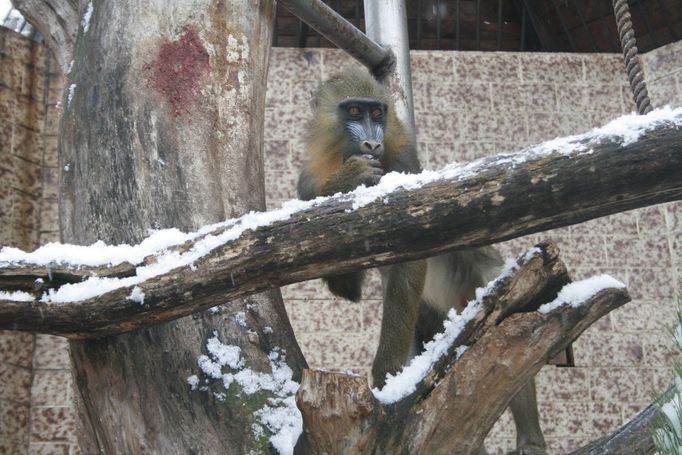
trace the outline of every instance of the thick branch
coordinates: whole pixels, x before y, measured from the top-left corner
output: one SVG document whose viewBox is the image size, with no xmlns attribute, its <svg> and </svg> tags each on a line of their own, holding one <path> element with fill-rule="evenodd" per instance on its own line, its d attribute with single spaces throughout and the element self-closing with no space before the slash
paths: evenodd
<svg viewBox="0 0 682 455">
<path fill-rule="evenodd" d="M 63 73 L 67 73 L 73 59 L 74 47 L 79 25 L 79 2 L 75 0 L 12 0 L 14 5 L 40 32 L 44 37 L 49 48 L 57 60 Z"/>
<path fill-rule="evenodd" d="M 561 350 L 600 317 L 628 301 L 628 292 L 621 288 L 606 288 L 576 306 L 564 305 L 545 314 L 533 311 L 518 313 L 520 309 L 531 310 L 545 297 L 551 298 L 551 288 L 556 294 L 556 283 L 565 277 L 565 269 L 556 256 L 556 248 L 549 244 L 541 246 L 542 250 L 519 260 L 519 269 L 506 278 L 498 281 L 482 300 L 477 312 L 465 325 L 454 340 L 448 353 L 416 387 L 417 391 L 388 406 L 381 405 L 370 393 L 364 380 L 346 378 L 326 372 L 309 372 L 305 374 L 296 400 L 304 418 L 304 428 L 315 428 L 304 434 L 301 445 L 315 448 L 316 453 L 335 452 L 334 448 L 343 447 L 342 453 L 473 453 L 512 398 L 545 363 L 547 359 Z M 462 345 L 470 347 L 458 359 L 455 348 Z M 322 405 L 322 400 L 333 405 Z"/>
<path fill-rule="evenodd" d="M 244 232 L 237 240 L 226 243 L 191 264 L 137 284 L 145 294 L 144 306 L 129 300 L 133 286 L 127 286 L 81 302 L 59 304 L 0 302 L 0 328 L 47 332 L 73 337 L 91 337 L 126 332 L 190 314 L 217 304 L 214 297 L 236 298 L 274 287 L 340 272 L 420 258 L 448 250 L 493 243 L 622 211 L 682 198 L 682 130 L 669 123 L 651 130 L 636 141 L 624 146 L 620 138 L 583 138 L 561 146 L 560 152 L 544 152 L 542 147 L 514 155 L 501 155 L 442 173 L 445 177 L 412 190 L 397 190 L 356 210 L 352 209 L 354 200 L 347 195 L 334 197 L 312 208 L 294 214 L 287 220 Z M 13 275 L 9 287 L 48 275 L 44 269 L 38 274 L 34 265 L 5 268 L 0 276 Z M 134 275 L 134 268 L 122 266 L 115 272 L 121 275 Z M 51 271 L 65 276 L 74 272 L 55 268 Z M 90 270 L 83 268 L 79 273 L 87 274 Z"/>
</svg>

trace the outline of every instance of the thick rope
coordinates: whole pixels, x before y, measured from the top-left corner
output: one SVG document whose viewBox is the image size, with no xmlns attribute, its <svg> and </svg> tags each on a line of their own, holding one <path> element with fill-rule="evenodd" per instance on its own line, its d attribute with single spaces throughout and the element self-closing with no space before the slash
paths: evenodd
<svg viewBox="0 0 682 455">
<path fill-rule="evenodd" d="M 638 56 L 638 52 L 628 4 L 627 0 L 613 0 L 613 5 L 616 22 L 622 49 L 628 78 L 638 113 L 641 115 L 651 112 L 652 108 L 643 74 Z"/>
</svg>

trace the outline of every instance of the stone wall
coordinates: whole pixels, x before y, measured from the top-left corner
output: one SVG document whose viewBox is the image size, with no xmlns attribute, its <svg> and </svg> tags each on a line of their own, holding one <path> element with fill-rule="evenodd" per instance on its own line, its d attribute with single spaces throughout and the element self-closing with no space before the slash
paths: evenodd
<svg viewBox="0 0 682 455">
<path fill-rule="evenodd" d="M 58 117 L 56 105 L 61 94 L 62 81 L 55 62 L 50 58 L 44 45 L 36 43 L 8 29 L 0 27 L 0 226 L 0 245 L 32 250 L 40 244 L 58 240 L 57 188 L 57 129 Z M 70 373 L 66 342 L 61 338 L 0 330 L 0 454 L 69 454 L 74 436 L 71 402 Z"/>
<path fill-rule="evenodd" d="M 652 392 L 666 388 L 672 377 L 672 344 L 664 329 L 674 321 L 675 297 L 682 282 L 682 204 L 676 203 L 630 212 L 508 242 L 500 246 L 505 255 L 517 254 L 544 237 L 558 240 L 564 259 L 577 279 L 597 273 L 609 273 L 628 284 L 635 301 L 606 317 L 575 343 L 576 368 L 544 367 L 538 378 L 540 410 L 551 453 L 563 453 L 614 428 L 651 401 Z M 633 109 L 623 73 L 621 56 L 598 54 L 547 54 L 412 52 L 417 133 L 420 156 L 425 168 L 438 168 L 454 160 L 463 161 L 517 148 L 557 136 L 580 132 Z M 44 48 L 6 29 L 0 29 L 0 223 L 0 244 L 28 249 L 57 238 L 56 102 L 60 95 L 61 81 Z M 0 454 L 67 454 L 76 452 L 67 346 L 61 338 L 0 331 Z M 309 94 L 318 81 L 352 61 L 338 50 L 303 50 L 275 48 L 272 55 L 267 98 L 265 165 L 269 208 L 295 196 L 296 177 L 303 156 L 301 138 L 308 111 Z M 312 366 L 368 371 L 376 345 L 381 314 L 380 283 L 373 273 L 363 301 L 357 304 L 334 299 L 317 280 L 282 288 L 287 308 L 301 346 Z M 682 105 L 682 42 L 651 52 L 643 57 L 655 106 L 671 101 Z M 487 441 L 491 452 L 498 453 L 513 446 L 514 432 L 510 417 L 506 413 Z"/>
</svg>

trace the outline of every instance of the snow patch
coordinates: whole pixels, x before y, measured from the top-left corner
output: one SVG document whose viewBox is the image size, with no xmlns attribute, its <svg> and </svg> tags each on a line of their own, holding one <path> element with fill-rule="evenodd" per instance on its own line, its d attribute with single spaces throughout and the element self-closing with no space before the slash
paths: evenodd
<svg viewBox="0 0 682 455">
<path fill-rule="evenodd" d="M 238 346 L 222 344 L 215 333 L 207 342 L 208 356 L 202 355 L 198 357 L 197 362 L 203 373 L 210 378 L 221 381 L 227 393 L 233 383 L 239 384 L 243 393 L 250 395 L 260 391 L 271 392 L 273 396 L 268 399 L 268 403 L 253 413 L 257 419 L 252 428 L 255 439 L 262 437 L 267 429 L 270 435 L 269 441 L 281 455 L 292 455 L 296 443 L 303 429 L 302 416 L 295 403 L 295 395 L 300 385 L 292 380 L 293 373 L 285 361 L 285 357 L 278 347 L 268 354 L 272 373 L 257 372 L 245 367 L 244 361 L 241 357 L 241 350 Z M 192 375 L 186 379 L 192 390 L 196 390 L 200 381 L 197 375 Z M 213 392 L 213 396 L 221 402 L 228 398 L 226 392 Z M 227 367 L 230 371 L 224 372 L 222 367 Z"/>
<path fill-rule="evenodd" d="M 81 25 L 83 29 L 84 34 L 85 33 L 89 30 L 90 22 L 91 17 L 93 12 L 93 3 L 89 2 L 81 21 Z"/>
<path fill-rule="evenodd" d="M 141 304 L 142 306 L 144 303 L 144 299 L 145 295 L 141 288 L 137 286 L 135 286 L 132 290 L 130 296 L 129 294 L 128 299 L 136 302 Z"/>
<path fill-rule="evenodd" d="M 75 90 L 77 86 L 75 83 L 73 83 L 68 87 L 67 104 L 67 108 L 69 108 L 71 104 L 73 97 L 75 93 Z"/>
<path fill-rule="evenodd" d="M 574 307 L 579 306 L 602 290 L 610 288 L 615 288 L 622 289 L 626 287 L 625 284 L 608 275 L 603 274 L 583 280 L 570 283 L 564 286 L 553 301 L 540 306 L 537 311 L 543 314 L 547 314 L 562 306 L 567 305 Z"/>
<path fill-rule="evenodd" d="M 0 291 L 0 300 L 3 300 L 19 302 L 32 302 L 36 300 L 32 294 L 26 292 L 20 291 L 14 291 L 10 292 Z"/>
</svg>

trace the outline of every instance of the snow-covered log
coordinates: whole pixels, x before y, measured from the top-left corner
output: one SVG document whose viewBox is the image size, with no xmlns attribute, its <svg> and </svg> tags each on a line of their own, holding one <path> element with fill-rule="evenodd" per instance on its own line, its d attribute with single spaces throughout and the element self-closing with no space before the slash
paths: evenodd
<svg viewBox="0 0 682 455">
<path fill-rule="evenodd" d="M 5 291 L 0 300 L 0 328 L 47 332 L 76 338 L 95 337 L 134 330 L 207 309 L 223 300 L 246 296 L 259 291 L 336 272 L 372 267 L 432 255 L 443 251 L 497 242 L 626 210 L 682 198 L 682 110 L 664 109 L 645 116 L 626 116 L 587 134 L 551 141 L 515 154 L 503 154 L 464 165 L 452 165 L 442 170 L 414 175 L 389 174 L 374 188 L 361 188 L 350 194 L 306 202 L 292 201 L 279 210 L 260 214 L 253 213 L 185 235 L 172 231 L 158 232 L 137 247 L 106 248 L 98 245 L 85 249 L 50 246 L 31 254 L 5 249 L 0 254 L 0 288 Z"/>
<path fill-rule="evenodd" d="M 304 421 L 304 432 L 300 444 L 310 453 L 472 453 L 481 443 L 510 400 L 543 365 L 601 316 L 629 301 L 624 285 L 609 277 L 600 277 L 569 284 L 565 268 L 558 259 L 556 246 L 550 243 L 541 245 L 520 258 L 518 262 L 485 290 L 479 290 L 478 297 L 459 315 L 451 314 L 445 325 L 445 332 L 426 345 L 426 350 L 399 374 L 389 379 L 384 389 L 370 391 L 365 380 L 325 371 L 305 371 L 296 399 Z"/>
</svg>

